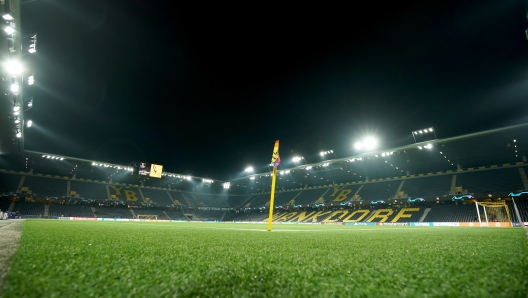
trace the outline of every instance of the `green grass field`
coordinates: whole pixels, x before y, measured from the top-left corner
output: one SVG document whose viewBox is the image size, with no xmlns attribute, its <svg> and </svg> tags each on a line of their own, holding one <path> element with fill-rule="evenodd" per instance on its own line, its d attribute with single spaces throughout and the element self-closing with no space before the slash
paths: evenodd
<svg viewBox="0 0 528 298">
<path fill-rule="evenodd" d="M 26 220 L 19 249 L 14 257 L 2 290 L 5 297 L 248 297 L 509 297 L 526 297 L 528 290 L 528 250 L 525 232 L 522 228 L 404 227 L 317 226 L 313 225 L 275 225 L 272 232 L 265 231 L 267 225 L 232 224 L 124 222 Z"/>
</svg>

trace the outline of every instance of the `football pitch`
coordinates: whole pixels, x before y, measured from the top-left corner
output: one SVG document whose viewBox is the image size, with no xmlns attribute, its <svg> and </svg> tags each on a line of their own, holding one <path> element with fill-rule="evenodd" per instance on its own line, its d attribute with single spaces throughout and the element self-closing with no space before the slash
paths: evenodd
<svg viewBox="0 0 528 298">
<path fill-rule="evenodd" d="M 272 232 L 268 232 L 264 224 L 120 222 L 89 221 L 25 220 L 20 246 L 14 257 L 0 293 L 4 297 L 261 297 L 526 297 L 528 290 L 528 248 L 525 230 L 520 228 L 433 227 L 385 227 L 298 225 L 274 225 Z"/>
</svg>

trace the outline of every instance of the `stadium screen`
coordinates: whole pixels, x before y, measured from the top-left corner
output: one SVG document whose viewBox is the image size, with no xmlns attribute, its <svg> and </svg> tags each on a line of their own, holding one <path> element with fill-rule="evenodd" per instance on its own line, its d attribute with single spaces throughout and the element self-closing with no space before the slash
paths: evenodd
<svg viewBox="0 0 528 298">
<path fill-rule="evenodd" d="M 149 164 L 151 163 L 140 162 L 137 166 L 137 175 L 157 178 L 161 178 L 163 169 L 163 165 Z"/>
</svg>

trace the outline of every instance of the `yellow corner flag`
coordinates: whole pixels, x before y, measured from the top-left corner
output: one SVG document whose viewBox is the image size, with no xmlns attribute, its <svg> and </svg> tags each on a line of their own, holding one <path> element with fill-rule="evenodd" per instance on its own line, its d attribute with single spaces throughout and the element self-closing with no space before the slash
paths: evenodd
<svg viewBox="0 0 528 298">
<path fill-rule="evenodd" d="M 272 227 L 272 223 L 274 207 L 274 198 L 275 190 L 276 176 L 276 172 L 277 168 L 280 163 L 279 146 L 279 140 L 276 140 L 272 156 L 271 162 L 273 165 L 272 183 L 271 188 L 271 194 L 269 208 L 270 208 L 269 212 L 268 227 L 268 231 L 271 231 Z"/>
</svg>

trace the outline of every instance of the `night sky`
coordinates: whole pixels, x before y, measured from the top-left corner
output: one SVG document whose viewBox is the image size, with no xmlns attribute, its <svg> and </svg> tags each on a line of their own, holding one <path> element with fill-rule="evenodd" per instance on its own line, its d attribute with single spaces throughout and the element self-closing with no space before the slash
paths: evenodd
<svg viewBox="0 0 528 298">
<path fill-rule="evenodd" d="M 107 0 L 103 1 L 69 0 L 41 0 L 24 4 L 22 11 L 23 35 L 38 33 L 37 54 L 24 57 L 25 66 L 35 72 L 36 85 L 24 91 L 24 97 L 34 96 L 34 107 L 24 114 L 36 124 L 25 132 L 25 149 L 120 164 L 138 160 L 164 165 L 169 172 L 221 179 L 240 177 L 246 166 L 253 165 L 257 172 L 267 171 L 275 139 L 281 140 L 280 152 L 285 166 L 294 154 L 304 156 L 309 163 L 320 161 L 319 151 L 333 149 L 338 158 L 356 154 L 353 143 L 368 134 L 377 135 L 382 149 L 412 143 L 411 131 L 432 126 L 441 138 L 526 122 L 528 82 L 528 44 L 524 32 L 527 27 L 524 1 L 400 1 L 350 2 L 345 5 L 308 6 L 307 2 L 294 6 L 285 6 L 279 3 L 213 4 L 190 1 Z"/>
</svg>

